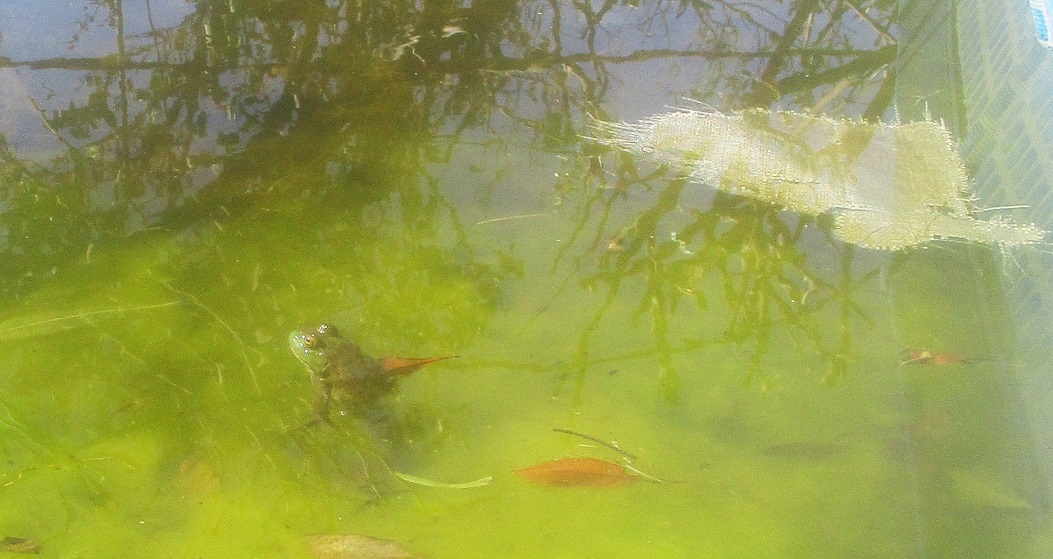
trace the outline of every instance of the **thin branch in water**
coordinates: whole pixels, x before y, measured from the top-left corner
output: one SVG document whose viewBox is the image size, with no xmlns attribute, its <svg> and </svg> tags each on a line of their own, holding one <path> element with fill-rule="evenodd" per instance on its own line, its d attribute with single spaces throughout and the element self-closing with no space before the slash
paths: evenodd
<svg viewBox="0 0 1053 559">
<path fill-rule="evenodd" d="M 625 468 L 631 471 L 642 478 L 648 481 L 655 483 L 665 483 L 665 481 L 657 478 L 645 473 L 634 467 L 630 464 L 625 464 Z"/>
<path fill-rule="evenodd" d="M 30 103 L 38 114 L 44 127 L 61 143 L 67 147 L 70 151 L 76 151 L 77 148 L 60 135 L 51 125 L 47 119 L 44 110 L 32 96 L 27 96 Z"/>
<path fill-rule="evenodd" d="M 239 344 L 239 349 L 242 357 L 249 372 L 254 386 L 258 394 L 263 394 L 259 385 L 255 369 L 252 365 L 245 348 L 247 345 L 238 333 L 215 312 L 190 293 L 177 289 L 169 284 L 162 281 L 161 284 L 173 292 L 184 297 L 207 313 L 230 333 Z"/>
<path fill-rule="evenodd" d="M 1023 209 L 1027 209 L 1030 207 L 1027 205 L 1007 205 L 1005 206 L 1000 206 L 985 208 L 976 209 L 971 212 L 975 214 L 983 212 L 993 211 L 1010 210 Z"/>
<path fill-rule="evenodd" d="M 39 318 L 40 315 L 32 315 L 28 317 L 17 317 L 0 322 L 0 340 L 16 339 L 54 333 L 75 327 L 79 321 L 85 325 L 93 325 L 91 318 L 128 312 L 151 310 L 176 305 L 178 301 L 171 301 L 162 303 L 88 311 L 78 311 L 71 314 L 46 318 Z"/>
<path fill-rule="evenodd" d="M 464 489 L 482 487 L 490 484 L 493 480 L 493 476 L 487 476 L 477 480 L 463 483 L 454 483 L 442 482 L 419 477 L 397 471 L 392 470 L 392 473 L 398 478 L 408 483 L 430 487 L 453 489 Z"/>
<path fill-rule="evenodd" d="M 506 216 L 478 221 L 475 225 L 480 225 L 504 221 L 544 216 L 549 215 L 549 212 L 543 212 L 541 213 L 525 214 Z"/>
<path fill-rule="evenodd" d="M 553 431 L 559 432 L 572 435 L 594 442 L 612 450 L 624 456 L 630 460 L 635 460 L 636 456 L 621 448 L 614 442 L 608 442 L 593 436 L 586 434 L 562 428 L 553 428 Z"/>
<path fill-rule="evenodd" d="M 895 44 L 896 42 L 895 38 L 888 32 L 887 28 L 883 26 L 866 12 L 861 6 L 857 5 L 854 1 L 848 0 L 843 0 L 844 4 L 850 7 L 860 18 L 871 26 L 882 38 L 886 40 L 888 44 Z"/>
</svg>

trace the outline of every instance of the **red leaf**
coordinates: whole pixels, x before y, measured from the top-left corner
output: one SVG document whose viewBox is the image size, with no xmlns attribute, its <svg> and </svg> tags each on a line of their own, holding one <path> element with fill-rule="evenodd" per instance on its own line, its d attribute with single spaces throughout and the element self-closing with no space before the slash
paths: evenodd
<svg viewBox="0 0 1053 559">
<path fill-rule="evenodd" d="M 378 359 L 379 364 L 385 372 L 392 376 L 402 376 L 410 374 L 418 370 L 424 366 L 438 361 L 458 357 L 455 355 L 438 357 L 422 358 L 389 357 L 385 357 Z"/>
<path fill-rule="evenodd" d="M 564 487 L 608 486 L 626 484 L 636 481 L 639 477 L 629 474 L 621 465 L 592 458 L 584 457 L 574 457 L 557 459 L 521 469 L 513 470 L 514 473 L 523 477 L 532 482 L 543 485 Z"/>
</svg>

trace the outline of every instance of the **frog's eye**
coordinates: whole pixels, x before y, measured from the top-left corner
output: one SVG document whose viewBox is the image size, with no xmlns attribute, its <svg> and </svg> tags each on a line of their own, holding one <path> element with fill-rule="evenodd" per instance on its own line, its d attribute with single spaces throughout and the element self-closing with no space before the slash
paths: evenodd
<svg viewBox="0 0 1053 559">
<path fill-rule="evenodd" d="M 311 334 L 307 334 L 302 336 L 302 345 L 307 349 L 313 349 L 317 344 L 317 340 L 315 336 Z"/>
</svg>

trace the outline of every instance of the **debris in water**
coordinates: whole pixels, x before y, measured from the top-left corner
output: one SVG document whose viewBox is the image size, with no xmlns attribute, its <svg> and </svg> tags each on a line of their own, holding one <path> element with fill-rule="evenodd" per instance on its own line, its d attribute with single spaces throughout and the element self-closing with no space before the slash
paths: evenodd
<svg viewBox="0 0 1053 559">
<path fill-rule="evenodd" d="M 727 114 L 710 109 L 697 110 L 683 109 L 652 116 L 635 123 L 596 122 L 597 141 L 675 168 L 695 181 L 808 215 L 835 214 L 834 232 L 844 241 L 871 249 L 896 251 L 946 237 L 1010 247 L 1042 242 L 1047 233 L 1032 225 L 1018 224 L 1003 218 L 980 220 L 974 216 L 982 210 L 971 205 L 968 180 L 955 143 L 943 123 L 932 120 L 907 123 L 879 124 L 826 118 L 799 113 L 755 109 Z"/>
<path fill-rule="evenodd" d="M 420 556 L 413 554 L 400 544 L 393 541 L 365 536 L 350 534 L 315 534 L 307 537 L 307 543 L 313 555 L 321 559 L 419 559 Z"/>
<path fill-rule="evenodd" d="M 636 459 L 636 456 L 624 450 L 615 442 L 608 442 L 588 434 L 578 432 L 562 428 L 553 428 L 553 431 L 559 432 L 576 436 L 596 443 L 604 446 L 621 454 L 630 460 Z"/>
<path fill-rule="evenodd" d="M 587 457 L 572 457 L 552 460 L 521 469 L 513 470 L 514 473 L 532 482 L 543 485 L 561 487 L 607 486 L 628 484 L 638 480 L 639 476 L 630 473 L 621 465 L 614 463 Z"/>
<path fill-rule="evenodd" d="M 908 365 L 929 365 L 940 366 L 956 364 L 964 364 L 969 363 L 969 360 L 957 354 L 948 352 L 934 352 L 926 349 L 918 348 L 912 348 L 906 350 L 903 358 L 900 363 L 901 366 Z"/>
<path fill-rule="evenodd" d="M 0 552 L 4 552 L 30 554 L 35 554 L 39 553 L 41 545 L 37 540 L 28 538 L 7 536 L 0 540 Z"/>
<path fill-rule="evenodd" d="M 430 487 L 452 489 L 467 489 L 487 486 L 492 482 L 493 478 L 491 475 L 471 482 L 455 483 L 442 482 L 419 477 L 397 471 L 391 471 L 395 476 L 408 483 Z"/>
<path fill-rule="evenodd" d="M 176 301 L 103 309 L 56 313 L 54 312 L 15 316 L 0 322 L 0 341 L 8 341 L 40 336 L 51 335 L 80 327 L 93 325 L 97 320 L 104 318 L 114 318 L 125 313 L 131 313 L 162 308 L 177 305 Z"/>
</svg>

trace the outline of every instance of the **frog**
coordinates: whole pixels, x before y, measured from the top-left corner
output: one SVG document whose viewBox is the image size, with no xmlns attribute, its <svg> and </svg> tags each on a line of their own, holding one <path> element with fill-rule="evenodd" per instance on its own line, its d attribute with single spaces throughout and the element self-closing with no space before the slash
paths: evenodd
<svg viewBox="0 0 1053 559">
<path fill-rule="evenodd" d="M 423 358 L 386 357 L 378 359 L 368 356 L 353 342 L 341 336 L 337 328 L 333 324 L 324 323 L 315 327 L 298 329 L 289 334 L 289 346 L 297 358 L 307 367 L 315 393 L 315 414 L 322 419 L 329 422 L 334 403 L 342 405 L 341 414 L 348 413 L 363 415 L 371 414 L 383 406 L 384 398 L 393 391 L 399 378 L 409 374 L 430 363 L 456 357 L 455 355 Z"/>
</svg>

